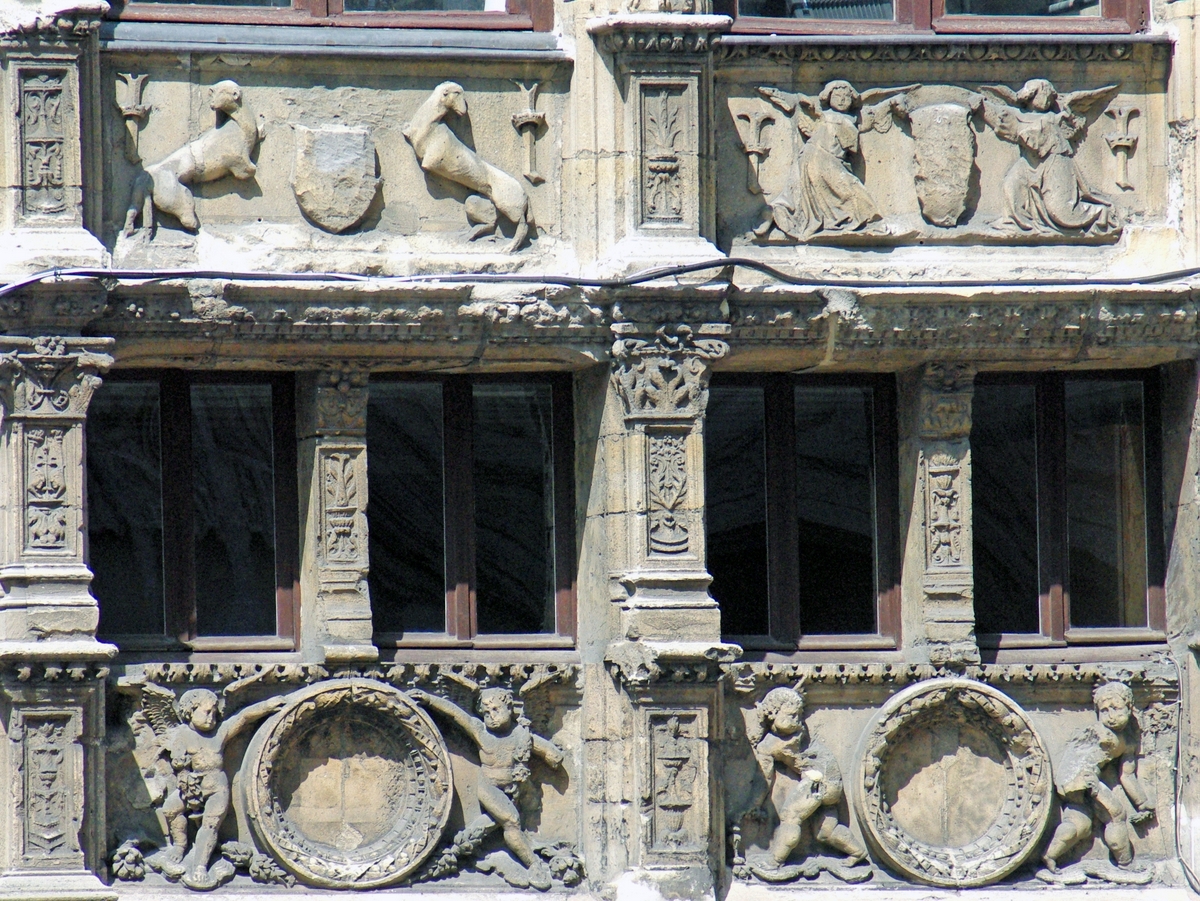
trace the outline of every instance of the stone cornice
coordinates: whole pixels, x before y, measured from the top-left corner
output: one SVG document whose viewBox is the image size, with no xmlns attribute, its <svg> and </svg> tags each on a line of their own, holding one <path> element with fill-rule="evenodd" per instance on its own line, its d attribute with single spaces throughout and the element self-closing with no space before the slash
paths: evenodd
<svg viewBox="0 0 1200 901">
<path fill-rule="evenodd" d="M 587 24 L 587 29 L 602 50 L 612 53 L 642 53 L 665 54 L 709 52 L 720 41 L 720 36 L 732 26 L 732 20 L 729 16 L 661 13 L 630 13 L 590 19 Z"/>
</svg>

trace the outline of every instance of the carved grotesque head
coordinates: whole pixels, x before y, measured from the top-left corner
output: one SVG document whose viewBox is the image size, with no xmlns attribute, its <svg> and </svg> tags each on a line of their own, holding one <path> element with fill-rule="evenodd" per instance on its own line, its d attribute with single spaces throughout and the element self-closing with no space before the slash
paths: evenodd
<svg viewBox="0 0 1200 901">
<path fill-rule="evenodd" d="M 861 98 L 859 94 L 847 80 L 835 80 L 826 84 L 820 95 L 821 101 L 827 106 L 839 112 L 848 112 L 858 106 Z"/>
<path fill-rule="evenodd" d="M 1094 702 L 1099 720 L 1106 727 L 1116 733 L 1124 730 L 1132 717 L 1133 695 L 1128 685 L 1120 682 L 1111 682 L 1100 686 L 1094 691 Z"/>
<path fill-rule="evenodd" d="M 242 96 L 241 87 L 232 80 L 223 80 L 213 85 L 209 90 L 209 104 L 211 109 L 229 114 L 234 112 L 240 107 Z"/>
<path fill-rule="evenodd" d="M 209 689 L 191 689 L 183 694 L 178 705 L 180 718 L 198 732 L 205 733 L 213 731 L 220 722 L 220 703 L 216 694 Z"/>
<path fill-rule="evenodd" d="M 492 688 L 481 691 L 478 703 L 478 708 L 487 730 L 503 732 L 511 726 L 514 717 L 513 700 L 512 692 L 507 689 L 499 688 Z"/>
<path fill-rule="evenodd" d="M 771 690 L 758 704 L 759 713 L 768 729 L 783 738 L 804 733 L 804 700 L 802 695 L 793 688 L 780 687 Z"/>
<path fill-rule="evenodd" d="M 440 106 L 460 116 L 467 114 L 467 105 L 463 89 L 459 84 L 452 82 L 445 82 L 437 87 L 435 92 L 439 99 Z"/>
</svg>

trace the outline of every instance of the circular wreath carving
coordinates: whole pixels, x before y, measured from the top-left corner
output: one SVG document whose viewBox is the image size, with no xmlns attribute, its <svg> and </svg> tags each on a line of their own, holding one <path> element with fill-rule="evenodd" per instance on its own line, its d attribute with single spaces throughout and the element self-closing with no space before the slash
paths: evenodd
<svg viewBox="0 0 1200 901">
<path fill-rule="evenodd" d="M 366 679 L 337 679 L 311 686 L 288 696 L 288 703 L 257 732 L 247 749 L 242 778 L 245 808 L 258 841 L 286 868 L 308 884 L 339 889 L 368 889 L 393 884 L 415 870 L 437 846 L 448 819 L 452 796 L 451 766 L 446 745 L 428 715 L 396 688 Z"/>
<path fill-rule="evenodd" d="M 865 835 L 894 868 L 908 878 L 940 887 L 977 887 L 997 882 L 1020 867 L 1036 849 L 1050 816 L 1053 788 L 1049 756 L 1023 710 L 1007 696 L 986 684 L 959 678 L 941 678 L 913 685 L 890 698 L 861 742 L 854 808 Z"/>
</svg>

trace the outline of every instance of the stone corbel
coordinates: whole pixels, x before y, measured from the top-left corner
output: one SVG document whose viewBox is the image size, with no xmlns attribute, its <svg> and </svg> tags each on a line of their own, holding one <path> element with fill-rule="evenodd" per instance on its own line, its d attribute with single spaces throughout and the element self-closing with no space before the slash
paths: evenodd
<svg viewBox="0 0 1200 901">
<path fill-rule="evenodd" d="M 90 398 L 101 383 L 100 375 L 111 363 L 112 339 L 0 337 L 0 405 L 4 413 L 2 425 L 4 471 L 8 473 L 0 575 L 6 593 L 0 608 L 0 647 L 13 643 L 34 659 L 50 654 L 84 659 L 107 657 L 117 649 L 95 642 L 99 608 L 87 589 L 92 576 L 84 561 L 83 427 Z"/>
<path fill-rule="evenodd" d="M 969 441 L 974 372 L 968 365 L 934 363 L 926 365 L 921 384 L 919 433 L 924 535 L 924 615 L 931 662 L 941 665 L 958 666 L 980 662 L 974 636 L 973 577 L 970 509 L 970 464 Z"/>
<path fill-rule="evenodd" d="M 368 584 L 368 538 L 366 514 L 368 485 L 366 451 L 367 372 L 358 370 L 342 369 L 311 374 L 301 381 L 300 391 L 305 460 L 311 474 L 302 563 L 305 604 L 315 608 L 301 618 L 310 625 L 304 632 L 303 644 L 329 665 L 377 659 L 379 653 L 372 643 L 372 622 Z"/>
</svg>

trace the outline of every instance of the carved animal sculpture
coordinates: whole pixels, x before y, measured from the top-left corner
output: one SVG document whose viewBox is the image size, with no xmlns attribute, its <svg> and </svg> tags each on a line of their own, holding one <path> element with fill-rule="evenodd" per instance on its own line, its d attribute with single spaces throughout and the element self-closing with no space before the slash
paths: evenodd
<svg viewBox="0 0 1200 901">
<path fill-rule="evenodd" d="M 516 232 L 505 252 L 515 252 L 524 244 L 533 221 L 529 198 L 519 181 L 481 158 L 458 138 L 444 121 L 448 115 L 467 116 L 467 106 L 462 86 L 447 81 L 437 87 L 401 131 L 413 148 L 422 170 L 462 185 L 475 192 L 466 202 L 468 220 L 475 224 L 469 240 L 496 233 L 498 212 L 516 225 Z"/>
<path fill-rule="evenodd" d="M 200 226 L 190 185 L 217 180 L 228 175 L 243 181 L 254 176 L 256 167 L 249 157 L 265 134 L 261 117 L 257 120 L 244 104 L 240 85 L 226 79 L 209 88 L 209 105 L 216 113 L 216 125 L 197 139 L 185 145 L 159 162 L 148 167 L 136 179 L 123 230 L 125 236 L 133 235 L 140 212 L 144 228 L 155 229 L 154 208 L 177 217 L 184 228 L 194 231 Z"/>
</svg>

